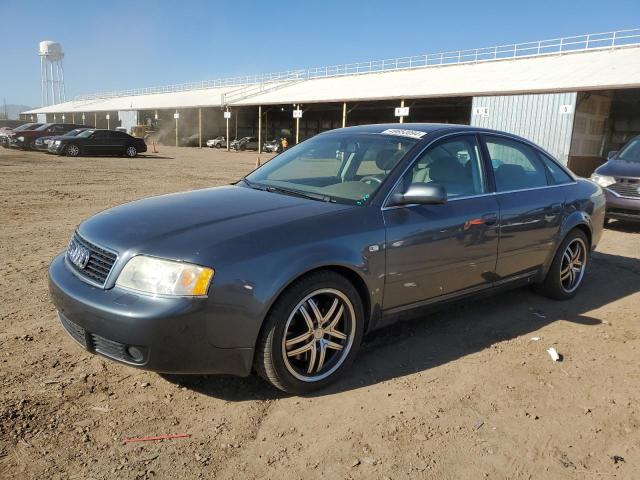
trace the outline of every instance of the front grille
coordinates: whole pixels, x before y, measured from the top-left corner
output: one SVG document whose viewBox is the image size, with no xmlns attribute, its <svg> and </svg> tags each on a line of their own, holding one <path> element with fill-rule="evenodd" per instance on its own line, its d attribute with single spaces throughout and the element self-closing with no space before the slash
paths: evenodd
<svg viewBox="0 0 640 480">
<path fill-rule="evenodd" d="M 136 346 L 137 350 L 142 352 L 142 358 L 133 359 L 127 352 L 127 345 L 108 339 L 97 334 L 88 332 L 84 329 L 71 321 L 61 313 L 58 314 L 62 325 L 69 334 L 73 338 L 89 351 L 99 353 L 105 356 L 121 361 L 129 363 L 141 364 L 147 356 L 147 349 L 144 347 Z"/>
<path fill-rule="evenodd" d="M 99 247 L 83 238 L 76 232 L 73 237 L 69 245 L 67 252 L 67 257 L 74 270 L 84 277 L 100 286 L 104 286 L 108 276 L 117 258 L 116 254 Z M 69 253 L 72 248 L 78 245 L 88 250 L 89 254 L 89 258 L 83 269 L 70 258 Z"/>
<path fill-rule="evenodd" d="M 85 330 L 81 327 L 75 324 L 69 320 L 63 315 L 59 313 L 59 316 L 61 323 L 70 336 L 77 341 L 87 349 L 87 343 L 85 334 Z"/>
<path fill-rule="evenodd" d="M 124 344 L 107 339 L 99 335 L 95 334 L 90 334 L 90 338 L 95 351 L 104 355 L 110 357 L 122 360 L 126 359 L 127 357 Z"/>
<path fill-rule="evenodd" d="M 616 183 L 609 186 L 608 189 L 614 192 L 623 197 L 640 198 L 640 180 L 629 179 L 621 178 L 616 178 Z"/>
</svg>

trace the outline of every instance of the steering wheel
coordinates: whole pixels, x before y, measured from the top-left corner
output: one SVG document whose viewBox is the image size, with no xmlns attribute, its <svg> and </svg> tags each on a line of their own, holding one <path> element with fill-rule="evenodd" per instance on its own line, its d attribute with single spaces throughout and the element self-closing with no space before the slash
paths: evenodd
<svg viewBox="0 0 640 480">
<path fill-rule="evenodd" d="M 379 178 L 375 176 L 369 175 L 363 177 L 359 180 L 362 182 L 369 184 L 373 181 L 374 181 L 380 184 L 382 183 L 382 179 Z"/>
</svg>

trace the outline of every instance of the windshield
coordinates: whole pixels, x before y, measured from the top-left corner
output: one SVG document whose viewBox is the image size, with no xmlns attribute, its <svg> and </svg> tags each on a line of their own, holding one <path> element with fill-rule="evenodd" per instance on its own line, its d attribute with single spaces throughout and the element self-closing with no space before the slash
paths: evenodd
<svg viewBox="0 0 640 480">
<path fill-rule="evenodd" d="M 618 155 L 618 159 L 632 162 L 636 162 L 640 163 L 640 137 L 636 137 L 625 146 Z"/>
<path fill-rule="evenodd" d="M 15 131 L 22 131 L 27 130 L 34 129 L 40 126 L 42 124 L 36 123 L 29 123 L 22 125 L 12 130 Z"/>
<path fill-rule="evenodd" d="M 74 129 L 63 135 L 66 137 L 74 137 L 76 136 L 80 133 L 84 131 L 84 129 Z"/>
<path fill-rule="evenodd" d="M 76 135 L 79 138 L 86 138 L 90 136 L 96 130 L 90 129 L 89 130 L 85 130 Z"/>
<path fill-rule="evenodd" d="M 251 187 L 268 187 L 321 196 L 336 202 L 361 205 L 367 201 L 380 186 L 389 173 L 415 144 L 417 140 L 378 134 L 358 134 L 336 133 L 316 136 L 286 151 L 246 177 Z"/>
<path fill-rule="evenodd" d="M 51 123 L 45 123 L 47 124 L 43 124 L 39 127 L 34 130 L 38 131 L 43 131 L 47 129 L 48 128 L 54 124 Z"/>
</svg>

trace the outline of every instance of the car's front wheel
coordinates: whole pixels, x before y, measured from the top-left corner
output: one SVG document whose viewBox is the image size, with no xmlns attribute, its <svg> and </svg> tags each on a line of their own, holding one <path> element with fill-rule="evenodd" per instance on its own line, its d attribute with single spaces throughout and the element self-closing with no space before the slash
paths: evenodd
<svg viewBox="0 0 640 480">
<path fill-rule="evenodd" d="M 362 339 L 364 323 L 364 313 L 361 299 L 356 289 L 345 277 L 331 271 L 324 271 L 309 275 L 298 281 L 286 290 L 276 302 L 265 322 L 258 345 L 255 364 L 257 372 L 276 387 L 288 393 L 304 393 L 319 389 L 336 380 L 354 359 Z"/>
<path fill-rule="evenodd" d="M 75 157 L 76 157 L 80 154 L 80 150 L 78 146 L 73 144 L 72 144 L 65 147 L 64 152 L 66 156 Z"/>
<path fill-rule="evenodd" d="M 543 283 L 540 287 L 540 292 L 548 297 L 561 300 L 568 299 L 574 296 L 581 285 L 587 268 L 589 257 L 589 243 L 588 239 L 583 231 L 578 229 L 574 229 L 567 235 L 557 251 L 551 266 Z"/>
</svg>

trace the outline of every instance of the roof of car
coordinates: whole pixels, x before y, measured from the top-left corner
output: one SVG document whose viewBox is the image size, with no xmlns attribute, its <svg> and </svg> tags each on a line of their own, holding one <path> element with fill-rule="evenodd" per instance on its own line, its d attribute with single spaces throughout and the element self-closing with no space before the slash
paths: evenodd
<svg viewBox="0 0 640 480">
<path fill-rule="evenodd" d="M 448 129 L 457 129 L 462 130 L 469 129 L 478 130 L 478 128 L 467 125 L 436 123 L 388 123 L 384 124 L 375 124 L 354 126 L 342 128 L 337 130 L 333 130 L 333 132 L 368 133 L 381 133 L 386 130 L 393 129 L 411 130 L 429 133 L 439 130 Z"/>
</svg>

